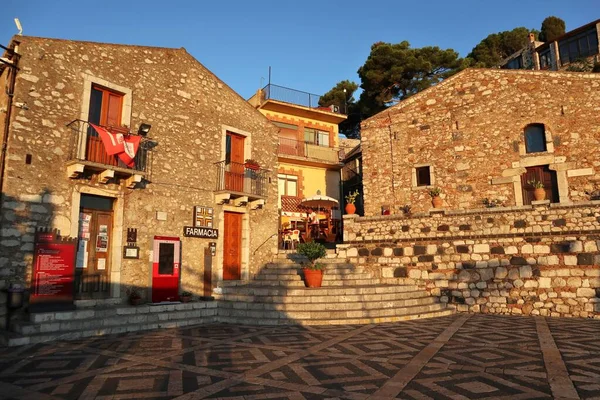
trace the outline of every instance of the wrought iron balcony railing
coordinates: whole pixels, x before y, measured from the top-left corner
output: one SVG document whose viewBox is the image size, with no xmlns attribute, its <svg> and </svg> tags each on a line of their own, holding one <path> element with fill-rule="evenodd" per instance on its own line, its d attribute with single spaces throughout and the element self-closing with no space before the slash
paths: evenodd
<svg viewBox="0 0 600 400">
<path fill-rule="evenodd" d="M 150 165 L 151 149 L 156 144 L 150 140 L 143 138 L 140 143 L 138 150 L 134 159 L 135 164 L 131 167 L 124 163 L 115 155 L 109 155 L 107 154 L 103 143 L 97 132 L 91 127 L 89 121 L 75 120 L 66 125 L 73 130 L 70 140 L 70 160 L 82 161 L 93 167 L 114 169 L 118 171 L 136 173 L 148 173 Z M 125 128 L 103 127 L 112 133 L 128 134 L 129 130 Z"/>
<path fill-rule="evenodd" d="M 300 141 L 293 139 L 279 137 L 278 154 L 283 155 L 287 155 L 322 161 L 330 163 L 339 163 L 341 159 L 341 154 L 340 149 L 332 147 L 319 145 L 313 143 Z"/>
<path fill-rule="evenodd" d="M 229 192 L 242 195 L 247 195 L 254 198 L 266 198 L 268 184 L 267 171 L 259 168 L 247 167 L 246 164 L 226 161 L 221 161 L 216 163 L 217 175 L 217 192 Z"/>
<path fill-rule="evenodd" d="M 319 100 L 321 96 L 276 85 L 268 84 L 263 89 L 263 95 L 265 100 L 271 99 L 299 105 L 311 108 L 319 107 Z"/>
</svg>

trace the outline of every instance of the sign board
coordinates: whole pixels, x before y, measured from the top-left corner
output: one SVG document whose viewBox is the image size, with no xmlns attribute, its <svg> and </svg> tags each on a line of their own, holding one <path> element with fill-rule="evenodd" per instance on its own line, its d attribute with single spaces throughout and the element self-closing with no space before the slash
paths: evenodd
<svg viewBox="0 0 600 400">
<path fill-rule="evenodd" d="M 60 303 L 73 304 L 75 264 L 76 258 L 76 247 L 77 241 L 73 239 L 62 239 L 58 236 L 56 231 L 52 232 L 41 231 L 36 234 L 36 238 L 34 254 L 33 282 L 32 286 L 33 290 L 30 297 L 30 304 L 41 303 Z"/>
<path fill-rule="evenodd" d="M 194 217 L 193 219 L 194 227 L 198 227 L 213 228 L 213 222 L 214 212 L 213 208 L 209 207 L 201 206 L 194 206 Z"/>
<path fill-rule="evenodd" d="M 194 227 L 184 226 L 184 230 L 183 234 L 185 238 L 186 237 L 207 238 L 214 239 L 218 238 L 218 230 L 216 229 L 200 227 Z"/>
</svg>

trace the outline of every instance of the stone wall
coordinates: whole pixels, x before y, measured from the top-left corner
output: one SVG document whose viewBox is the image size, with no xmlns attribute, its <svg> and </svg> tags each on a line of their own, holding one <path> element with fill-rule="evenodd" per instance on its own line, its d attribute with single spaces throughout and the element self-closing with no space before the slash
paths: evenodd
<svg viewBox="0 0 600 400">
<path fill-rule="evenodd" d="M 59 229 L 63 235 L 77 235 L 78 208 L 73 203 L 82 192 L 113 197 L 122 211 L 114 221 L 114 235 L 125 244 L 127 228 L 137 228 L 140 259 L 121 259 L 111 266 L 116 284 L 124 297 L 126 287 L 135 286 L 145 289 L 151 285 L 151 243 L 154 235 L 182 237 L 181 288 L 202 295 L 202 280 L 204 268 L 204 250 L 212 239 L 182 238 L 183 226 L 192 224 L 194 206 L 214 206 L 216 215 L 215 226 L 219 226 L 221 213 L 228 208 L 238 212 L 243 208 L 217 204 L 214 195 L 218 176 L 215 163 L 224 159 L 223 151 L 225 130 L 241 131 L 251 136 L 251 145 L 246 154 L 271 170 L 277 170 L 277 129 L 241 97 L 182 49 L 153 48 L 26 37 L 16 37 L 21 60 L 14 100 L 26 104 L 26 108 L 14 108 L 11 120 L 2 208 L 2 230 L 0 240 L 0 281 L 29 284 L 35 228 L 49 226 Z M 102 184 L 95 173 L 71 180 L 67 175 L 67 164 L 72 158 L 73 132 L 66 124 L 83 116 L 82 110 L 86 103 L 85 93 L 90 80 L 103 85 L 105 81 L 131 90 L 131 110 L 124 110 L 134 132 L 141 123 L 151 123 L 150 137 L 159 144 L 152 151 L 151 174 L 133 189 L 126 187 L 124 180 L 114 179 Z M 262 209 L 244 209 L 249 220 L 244 245 L 250 275 L 271 258 L 271 248 L 276 246 L 277 218 L 277 178 L 270 171 L 266 203 Z M 212 271 L 218 271 L 217 257 Z"/>
<path fill-rule="evenodd" d="M 600 159 L 588 149 L 600 147 L 600 115 L 596 109 L 600 99 L 600 74 L 536 71 L 484 69 L 468 69 L 362 122 L 363 173 L 365 216 L 381 215 L 382 206 L 389 206 L 393 215 L 399 213 L 403 206 L 410 205 L 415 212 L 426 211 L 432 207 L 428 189 L 435 186 L 441 188 L 445 208 L 467 210 L 481 208 L 483 199 L 495 200 L 508 207 L 524 205 L 520 180 L 527 167 L 546 166 L 556 175 L 559 202 L 563 204 L 590 200 L 590 193 L 600 189 Z M 528 124 L 544 124 L 547 152 L 526 153 L 524 131 Z M 431 186 L 417 186 L 415 182 L 415 167 L 431 166 Z"/>
<path fill-rule="evenodd" d="M 570 206 L 547 206 L 476 210 L 472 212 L 442 212 L 404 216 L 359 217 L 344 216 L 344 232 L 345 244 L 340 247 L 339 256 L 371 270 L 377 276 L 391 283 L 419 284 L 444 301 L 457 304 L 459 311 L 600 318 L 600 202 L 596 201 Z"/>
</svg>

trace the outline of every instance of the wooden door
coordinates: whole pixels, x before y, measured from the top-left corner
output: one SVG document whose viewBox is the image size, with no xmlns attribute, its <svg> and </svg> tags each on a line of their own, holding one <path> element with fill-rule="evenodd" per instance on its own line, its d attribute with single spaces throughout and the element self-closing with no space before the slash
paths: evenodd
<svg viewBox="0 0 600 400">
<path fill-rule="evenodd" d="M 553 203 L 558 202 L 559 197 L 558 194 L 558 189 L 555 171 L 550 170 L 548 165 L 540 166 L 527 167 L 525 173 L 521 177 L 523 200 L 523 205 L 530 205 L 535 200 L 534 195 L 534 188 L 531 184 L 527 183 L 534 180 L 543 182 L 546 193 L 546 199 Z"/>
<path fill-rule="evenodd" d="M 242 221 L 242 214 L 228 212 L 224 212 L 224 233 L 223 237 L 224 242 L 223 273 L 223 280 L 239 280 L 241 277 L 241 255 Z"/>
<path fill-rule="evenodd" d="M 78 251 L 78 257 L 76 276 L 76 298 L 82 299 L 99 298 L 106 298 L 110 296 L 110 289 L 111 285 L 110 276 L 110 268 L 112 236 L 112 228 L 113 214 L 112 210 L 101 210 L 82 208 L 80 214 L 80 231 L 79 235 L 80 245 Z"/>
<path fill-rule="evenodd" d="M 245 169 L 244 164 L 245 161 L 244 156 L 244 137 L 227 132 L 226 161 L 225 184 L 227 190 L 239 192 L 243 192 L 244 176 Z"/>
</svg>

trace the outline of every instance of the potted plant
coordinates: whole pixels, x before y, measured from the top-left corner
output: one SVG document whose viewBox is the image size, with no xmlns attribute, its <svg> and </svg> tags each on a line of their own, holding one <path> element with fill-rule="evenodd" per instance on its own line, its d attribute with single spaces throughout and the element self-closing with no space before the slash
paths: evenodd
<svg viewBox="0 0 600 400">
<path fill-rule="evenodd" d="M 141 304 L 142 302 L 142 298 L 140 294 L 139 294 L 137 290 L 132 288 L 132 289 L 129 290 L 129 303 L 134 306 L 137 306 Z"/>
<path fill-rule="evenodd" d="M 438 187 L 434 187 L 429 190 L 429 194 L 432 198 L 432 204 L 434 208 L 441 208 L 443 202 L 440 196 L 442 190 Z"/>
<path fill-rule="evenodd" d="M 180 295 L 180 301 L 183 303 L 187 303 L 191 301 L 192 299 L 192 293 L 188 291 L 182 291 Z"/>
<path fill-rule="evenodd" d="M 316 287 L 321 287 L 323 275 L 323 271 L 325 267 L 324 264 L 314 262 L 318 259 L 326 256 L 326 249 L 324 245 L 313 241 L 314 242 L 302 243 L 298 245 L 297 253 L 305 256 L 310 262 L 304 266 L 303 271 L 305 283 L 306 286 L 311 288 Z"/>
<path fill-rule="evenodd" d="M 355 214 L 356 210 L 356 206 L 355 205 L 356 199 L 359 194 L 358 190 L 353 191 L 355 192 L 350 192 L 346 197 L 345 195 L 346 203 L 347 203 L 345 207 L 346 214 Z"/>
<path fill-rule="evenodd" d="M 245 168 L 250 169 L 256 171 L 260 169 L 260 165 L 256 160 L 250 159 L 246 159 L 245 162 Z"/>
<path fill-rule="evenodd" d="M 546 191 L 545 193 L 544 185 L 542 182 L 535 179 L 534 179 L 526 181 L 529 185 L 533 186 L 534 190 L 534 197 L 536 201 L 544 200 L 546 196 Z"/>
</svg>

